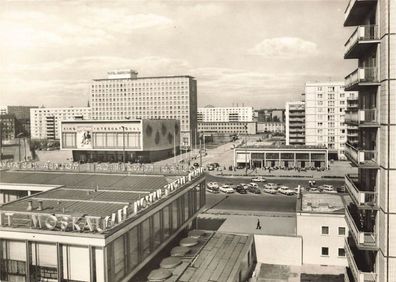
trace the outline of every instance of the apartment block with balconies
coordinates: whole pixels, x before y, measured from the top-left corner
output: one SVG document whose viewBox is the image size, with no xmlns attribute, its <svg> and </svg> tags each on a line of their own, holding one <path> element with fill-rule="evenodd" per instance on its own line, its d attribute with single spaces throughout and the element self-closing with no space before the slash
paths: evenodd
<svg viewBox="0 0 396 282">
<path fill-rule="evenodd" d="M 286 145 L 305 145 L 305 103 L 301 101 L 297 101 L 295 102 L 287 102 L 286 105 L 285 115 L 286 119 L 286 123 L 285 127 L 286 131 Z"/>
<path fill-rule="evenodd" d="M 345 281 L 396 281 L 396 137 L 396 63 L 395 53 L 396 47 L 396 24 L 390 19 L 396 14 L 396 2 L 392 0 L 350 0 L 345 11 L 344 27 L 351 27 L 351 34 L 345 45 L 344 59 L 357 59 L 357 65 L 355 70 L 345 77 L 345 91 L 358 91 L 357 107 L 348 107 L 345 117 L 346 126 L 358 126 L 357 137 L 348 135 L 345 153 L 347 157 L 358 169 L 358 175 L 345 175 L 346 187 L 353 201 L 346 209 L 346 219 L 350 232 L 345 248 L 349 266 L 345 276 Z"/>
</svg>

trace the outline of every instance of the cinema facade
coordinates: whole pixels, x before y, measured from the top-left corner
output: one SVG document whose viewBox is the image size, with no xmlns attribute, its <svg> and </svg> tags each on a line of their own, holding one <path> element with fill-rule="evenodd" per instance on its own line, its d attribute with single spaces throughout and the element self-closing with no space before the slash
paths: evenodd
<svg viewBox="0 0 396 282">
<path fill-rule="evenodd" d="M 0 281 L 90 281 L 107 282 L 128 281 L 179 234 L 184 230 L 194 227 L 194 220 L 205 204 L 205 180 L 202 170 L 196 170 L 186 175 L 170 179 L 163 176 L 128 176 L 102 175 L 98 183 L 103 183 L 103 179 L 116 184 L 106 187 L 90 187 L 62 186 L 8 203 L 0 207 Z M 89 177 L 91 182 L 97 175 L 75 175 L 79 178 Z M 22 178 L 31 177 L 24 171 Z M 56 179 L 65 177 L 54 173 Z M 121 187 L 119 183 L 125 183 L 125 187 Z"/>
<path fill-rule="evenodd" d="M 180 148 L 180 121 L 172 119 L 160 119 L 152 120 L 145 119 L 141 120 L 107 121 L 93 121 L 85 120 L 61 121 L 61 150 L 72 150 L 73 160 L 81 162 L 123 162 L 125 157 L 125 162 L 133 162 L 146 163 L 168 158 L 179 152 Z"/>
</svg>

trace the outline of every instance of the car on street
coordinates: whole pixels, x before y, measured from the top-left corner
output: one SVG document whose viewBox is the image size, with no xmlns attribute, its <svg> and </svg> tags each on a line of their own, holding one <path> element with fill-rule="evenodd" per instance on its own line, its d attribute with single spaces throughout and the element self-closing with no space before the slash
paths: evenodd
<svg viewBox="0 0 396 282">
<path fill-rule="evenodd" d="M 284 186 L 282 186 L 278 188 L 278 192 L 285 195 L 294 195 L 295 193 L 295 191 L 286 186 L 282 185 Z"/>
<path fill-rule="evenodd" d="M 257 177 L 251 179 L 252 182 L 264 182 L 267 180 L 265 178 L 261 176 L 257 176 Z"/>
<path fill-rule="evenodd" d="M 213 193 L 219 193 L 219 186 L 217 182 L 210 182 L 208 183 L 207 184 L 207 191 Z"/>
<path fill-rule="evenodd" d="M 237 193 L 242 194 L 247 194 L 247 192 L 245 188 L 241 185 L 237 185 L 234 189 Z"/>
<path fill-rule="evenodd" d="M 244 183 L 240 183 L 240 184 L 246 191 L 250 186 L 251 185 Z"/>
<path fill-rule="evenodd" d="M 252 187 L 259 188 L 258 184 L 253 182 L 248 184 L 248 185 Z"/>
<path fill-rule="evenodd" d="M 251 186 L 249 184 L 248 190 L 247 188 L 248 192 L 256 194 L 261 194 L 261 190 L 257 187 Z"/>
<path fill-rule="evenodd" d="M 222 192 L 227 194 L 231 194 L 235 192 L 234 189 L 229 186 L 230 185 L 225 184 L 223 185 L 218 189 Z"/>
</svg>

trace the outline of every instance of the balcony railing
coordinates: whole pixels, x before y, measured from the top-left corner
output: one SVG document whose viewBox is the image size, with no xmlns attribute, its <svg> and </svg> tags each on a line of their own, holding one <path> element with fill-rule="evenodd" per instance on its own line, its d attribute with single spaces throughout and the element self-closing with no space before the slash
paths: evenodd
<svg viewBox="0 0 396 282">
<path fill-rule="evenodd" d="M 367 191 L 359 189 L 359 187 L 357 175 L 351 175 L 347 174 L 345 177 L 345 182 L 346 188 L 354 201 L 357 205 L 359 207 L 368 208 L 372 208 L 376 207 L 377 203 L 377 192 L 373 191 Z"/>
<path fill-rule="evenodd" d="M 357 227 L 354 219 L 351 214 L 348 207 L 346 209 L 345 213 L 346 217 L 346 221 L 349 227 L 349 229 L 358 247 L 364 249 L 377 249 L 376 238 L 376 236 L 374 232 L 368 232 L 360 231 L 358 227 Z"/>
<path fill-rule="evenodd" d="M 353 276 L 356 282 L 376 282 L 377 274 L 374 272 L 364 272 L 360 270 L 356 262 L 352 251 L 349 245 L 349 243 L 346 238 L 345 241 L 345 249 L 347 260 Z"/>
<path fill-rule="evenodd" d="M 377 44 L 379 42 L 378 37 L 378 27 L 375 25 L 366 25 L 362 26 L 358 26 L 354 31 L 348 40 L 345 44 L 345 58 L 359 58 L 360 54 L 365 52 L 366 48 L 373 44 Z"/>
<path fill-rule="evenodd" d="M 345 78 L 345 90 L 349 91 L 352 90 L 358 90 L 357 86 L 361 85 L 359 84 L 366 85 L 377 85 L 379 84 L 378 77 L 378 71 L 377 67 L 360 67 L 347 76 Z"/>
<path fill-rule="evenodd" d="M 359 149 L 355 147 L 351 144 L 346 142 L 345 147 L 345 153 L 349 160 L 352 162 L 357 166 L 372 166 L 376 167 L 378 165 L 377 162 L 377 151 L 375 150 L 365 150 Z"/>
<path fill-rule="evenodd" d="M 349 110 L 345 112 L 345 122 L 348 123 L 356 124 L 361 125 L 365 125 L 369 126 L 371 125 L 378 126 L 378 112 L 376 108 L 372 108 L 374 109 L 361 109 L 357 111 Z"/>
</svg>

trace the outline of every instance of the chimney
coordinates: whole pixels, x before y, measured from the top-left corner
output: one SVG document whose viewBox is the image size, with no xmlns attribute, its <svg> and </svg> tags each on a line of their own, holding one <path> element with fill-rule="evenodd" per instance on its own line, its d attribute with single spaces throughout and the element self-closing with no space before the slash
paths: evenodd
<svg viewBox="0 0 396 282">
<path fill-rule="evenodd" d="M 27 211 L 32 211 L 33 209 L 32 201 L 28 201 Z"/>
<path fill-rule="evenodd" d="M 38 202 L 39 205 L 37 209 L 38 211 L 42 211 L 43 209 L 43 202 L 41 201 Z"/>
</svg>

